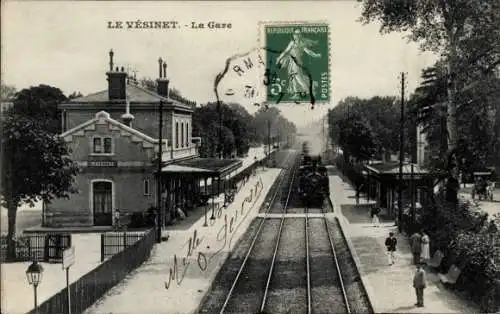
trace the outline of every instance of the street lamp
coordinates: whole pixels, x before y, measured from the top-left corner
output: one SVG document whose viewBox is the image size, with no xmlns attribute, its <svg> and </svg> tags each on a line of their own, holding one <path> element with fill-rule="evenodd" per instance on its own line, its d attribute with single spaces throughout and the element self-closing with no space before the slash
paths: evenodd
<svg viewBox="0 0 500 314">
<path fill-rule="evenodd" d="M 26 271 L 26 275 L 27 277 L 28 283 L 34 287 L 34 301 L 35 311 L 38 312 L 37 303 L 37 286 L 41 283 L 43 271 L 43 267 L 36 261 L 33 261 L 33 262 L 28 268 Z"/>
</svg>

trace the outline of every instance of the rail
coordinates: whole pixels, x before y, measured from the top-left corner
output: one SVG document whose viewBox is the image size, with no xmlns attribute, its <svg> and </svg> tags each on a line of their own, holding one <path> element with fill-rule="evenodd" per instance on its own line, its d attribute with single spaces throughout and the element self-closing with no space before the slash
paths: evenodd
<svg viewBox="0 0 500 314">
<path fill-rule="evenodd" d="M 343 297 L 346 311 L 347 314 L 350 314 L 351 312 L 344 283 L 342 278 L 342 274 L 340 268 L 338 260 L 336 253 L 334 244 L 330 235 L 330 229 L 328 225 L 326 214 L 325 209 L 324 211 L 325 206 L 326 205 L 322 206 L 321 211 L 323 215 L 323 219 L 327 233 L 328 238 L 332 252 L 333 257 L 335 264 L 336 269 L 338 274 L 339 282 Z M 328 206 L 328 202 L 326 198 L 325 197 L 324 205 L 326 203 Z"/>
<path fill-rule="evenodd" d="M 241 275 L 244 269 L 248 259 L 251 253 L 264 224 L 265 219 L 264 217 L 261 221 L 248 250 L 242 263 L 227 295 L 223 305 L 220 311 L 221 314 L 224 312 L 231 298 L 232 294 Z M 283 170 L 280 174 L 279 182 L 275 191 L 271 199 L 265 212 L 266 216 L 269 212 L 278 194 L 281 189 L 285 176 Z M 285 164 L 287 164 L 292 157 L 287 157 Z M 286 202 L 288 203 L 288 197 Z M 290 190 L 288 196 L 290 195 Z M 296 155 L 293 156 L 296 158 Z"/>
<path fill-rule="evenodd" d="M 290 198 L 290 195 L 292 190 L 296 172 L 297 168 L 295 161 L 288 192 L 282 212 L 282 215 L 278 232 L 277 239 L 272 258 L 268 276 L 261 305 L 260 312 L 264 312 L 264 310 L 268 293 L 272 275 L 280 242 L 283 227 L 286 215 L 288 203 Z"/>
<path fill-rule="evenodd" d="M 312 292 L 311 285 L 310 264 L 309 255 L 309 246 L 308 225 L 308 214 L 309 210 L 307 206 L 305 209 L 305 230 L 306 258 L 306 262 L 307 284 L 307 298 L 308 314 L 312 313 L 312 307 L 311 296 Z"/>
</svg>

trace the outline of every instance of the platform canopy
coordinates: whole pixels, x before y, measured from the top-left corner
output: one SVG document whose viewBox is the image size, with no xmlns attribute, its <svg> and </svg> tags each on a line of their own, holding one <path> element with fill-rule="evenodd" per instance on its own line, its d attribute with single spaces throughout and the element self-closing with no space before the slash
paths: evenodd
<svg viewBox="0 0 500 314">
<path fill-rule="evenodd" d="M 223 176 L 233 171 L 242 166 L 242 161 L 235 159 L 228 159 L 206 158 L 192 158 L 194 159 L 185 160 L 177 162 L 173 164 L 168 165 L 162 169 L 162 173 L 169 174 L 173 174 L 194 173 L 202 175 L 200 176 L 214 177 Z"/>
<path fill-rule="evenodd" d="M 365 168 L 370 175 L 381 178 L 383 177 L 388 178 L 393 178 L 397 179 L 399 176 L 399 163 L 395 162 L 389 163 L 381 163 L 365 165 Z M 435 171 L 437 170 L 431 171 L 416 164 L 413 164 L 413 170 L 411 164 L 405 163 L 404 162 L 402 171 L 404 179 L 409 179 L 412 175 L 414 179 L 431 178 L 437 178 L 442 177 L 446 173 Z"/>
</svg>

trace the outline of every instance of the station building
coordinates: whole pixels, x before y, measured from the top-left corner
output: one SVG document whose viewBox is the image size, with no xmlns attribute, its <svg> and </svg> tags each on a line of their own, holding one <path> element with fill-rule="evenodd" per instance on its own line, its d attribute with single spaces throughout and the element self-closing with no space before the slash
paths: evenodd
<svg viewBox="0 0 500 314">
<path fill-rule="evenodd" d="M 116 67 L 113 60 L 114 54 L 112 49 L 109 54 L 109 70 L 106 74 L 108 86 L 105 90 L 68 101 L 61 104 L 63 133 L 60 135 L 69 146 L 71 159 L 78 164 L 80 171 L 75 180 L 75 186 L 78 190 L 78 194 L 72 194 L 69 199 L 55 199 L 49 204 L 44 204 L 43 227 L 61 227 L 112 226 L 114 213 L 118 209 L 122 215 L 145 211 L 152 206 L 157 206 L 157 163 L 160 145 L 159 136 L 159 108 L 163 107 L 162 146 L 162 183 L 161 192 L 164 198 L 165 216 L 165 224 L 172 218 L 174 207 L 181 203 L 193 207 L 203 191 L 206 195 L 207 179 L 213 182 L 222 182 L 221 178 L 242 165 L 240 161 L 199 158 L 197 151 L 202 139 L 192 136 L 192 115 L 195 103 L 174 100 L 169 97 L 169 81 L 166 75 L 166 64 L 159 60 L 159 75 L 156 93 L 138 86 L 134 79 L 129 78 L 123 67 Z M 204 183 L 205 191 L 200 188 L 200 181 Z M 222 192 L 220 186 L 213 194 Z"/>
</svg>

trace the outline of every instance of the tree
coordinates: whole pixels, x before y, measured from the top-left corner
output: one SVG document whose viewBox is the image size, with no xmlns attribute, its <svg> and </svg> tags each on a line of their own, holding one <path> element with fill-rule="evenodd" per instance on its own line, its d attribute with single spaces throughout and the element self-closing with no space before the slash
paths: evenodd
<svg viewBox="0 0 500 314">
<path fill-rule="evenodd" d="M 500 86 L 500 80 L 492 74 L 481 78 L 482 83 L 474 88 L 457 94 L 457 106 L 458 110 L 457 117 L 460 127 L 458 135 L 457 152 L 460 157 L 459 167 L 462 172 L 469 173 L 476 169 L 483 168 L 487 165 L 492 163 L 497 151 L 496 145 L 497 133 L 494 126 L 498 124 L 494 114 L 499 106 Z M 445 68 L 440 60 L 435 65 L 422 71 L 423 82 L 411 97 L 410 102 L 414 104 L 414 114 L 418 115 L 418 121 L 422 126 L 433 153 L 431 154 L 436 157 L 430 166 L 444 168 L 447 156 L 442 153 L 447 148 L 446 125 L 447 102 Z"/>
<path fill-rule="evenodd" d="M 79 92 L 73 91 L 75 92 L 71 93 L 68 97 L 68 100 L 74 99 L 84 96 Z"/>
<path fill-rule="evenodd" d="M 398 141 L 400 127 L 399 114 L 399 108 L 395 97 L 385 96 L 377 96 L 367 99 L 363 99 L 351 96 L 341 100 L 337 106 L 329 111 L 328 117 L 330 128 L 330 136 L 333 142 L 339 145 L 343 125 L 341 121 L 355 119 L 363 122 L 361 125 L 370 129 L 370 133 L 373 138 L 374 151 L 374 155 L 380 157 L 384 154 L 391 153 L 399 153 L 399 139 Z M 406 141 L 405 150 L 408 154 L 411 150 L 410 141 Z M 405 133 L 410 133 L 411 125 L 404 125 Z M 342 145 L 348 145 L 344 137 Z M 357 137 L 352 139 L 357 141 Z"/>
<path fill-rule="evenodd" d="M 433 1 L 423 0 L 401 1 L 371 0 L 362 0 L 363 5 L 361 21 L 367 23 L 377 20 L 381 23 L 380 32 L 385 33 L 396 31 L 410 32 L 409 39 L 421 43 L 422 50 L 429 50 L 440 54 L 445 62 L 447 71 L 446 75 L 447 127 L 448 134 L 449 174 L 450 189 L 457 184 L 458 168 L 449 165 L 457 162 L 455 156 L 458 144 L 457 109 L 456 93 L 469 89 L 477 85 L 477 78 L 494 70 L 500 62 L 500 5 L 499 1 L 481 0 L 449 0 Z"/>
<path fill-rule="evenodd" d="M 14 100 L 14 104 L 13 109 L 15 113 L 36 119 L 43 123 L 45 130 L 53 134 L 57 134 L 61 132 L 61 115 L 58 106 L 61 103 L 67 100 L 67 98 L 59 88 L 41 84 L 41 85 L 28 88 L 18 92 Z"/>
<path fill-rule="evenodd" d="M 8 232 L 7 236 L 8 248 L 8 258 L 15 259 L 15 244 L 14 240 L 17 208 L 24 203 L 33 205 L 35 201 L 42 200 L 49 203 L 54 198 L 68 197 L 70 193 L 76 192 L 72 185 L 78 169 L 68 156 L 68 150 L 63 140 L 46 130 L 46 125 L 38 119 L 16 113 L 11 109 L 5 116 L 1 125 L 2 137 L 1 141 L 2 157 L 2 171 L 1 182 L 2 206 L 8 209 Z"/>
<path fill-rule="evenodd" d="M 197 105 L 196 102 L 187 99 L 187 98 L 183 97 L 181 93 L 178 89 L 171 87 L 169 89 L 169 98 L 176 100 L 182 103 L 192 105 L 194 109 Z M 139 79 L 138 83 L 140 87 L 147 89 L 156 93 L 157 91 L 157 81 L 147 77 L 146 77 Z"/>
<path fill-rule="evenodd" d="M 9 100 L 13 98 L 16 94 L 16 88 L 13 86 L 4 84 L 3 80 L 1 83 L 1 93 L 0 100 L 4 101 L 5 100 Z"/>
<path fill-rule="evenodd" d="M 376 154 L 377 140 L 370 126 L 367 121 L 358 116 L 352 116 L 347 119 L 341 120 L 339 128 L 341 130 L 340 137 L 341 141 L 340 144 L 348 154 L 359 162 L 360 161 L 370 160 Z"/>
</svg>

